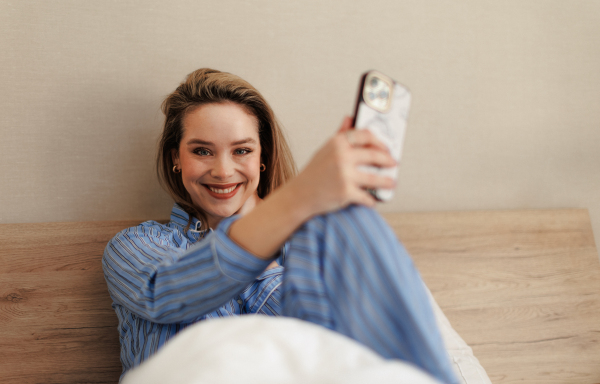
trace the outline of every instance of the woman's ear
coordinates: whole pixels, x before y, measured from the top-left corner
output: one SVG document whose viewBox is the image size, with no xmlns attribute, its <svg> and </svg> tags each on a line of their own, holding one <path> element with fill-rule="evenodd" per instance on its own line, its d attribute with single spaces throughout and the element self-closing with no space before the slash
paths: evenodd
<svg viewBox="0 0 600 384">
<path fill-rule="evenodd" d="M 175 165 L 179 167 L 179 151 L 176 149 L 171 149 L 171 155 L 174 166 Z"/>
</svg>

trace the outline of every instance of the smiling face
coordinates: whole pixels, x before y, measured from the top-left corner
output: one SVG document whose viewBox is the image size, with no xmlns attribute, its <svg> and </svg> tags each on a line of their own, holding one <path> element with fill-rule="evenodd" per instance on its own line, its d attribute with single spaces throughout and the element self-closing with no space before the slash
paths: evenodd
<svg viewBox="0 0 600 384">
<path fill-rule="evenodd" d="M 180 169 L 183 183 L 195 206 L 206 213 L 209 227 L 214 228 L 222 219 L 237 213 L 245 213 L 252 209 L 260 199 L 257 194 L 260 172 L 261 150 L 258 131 L 258 120 L 242 107 L 232 102 L 205 104 L 186 114 L 183 120 L 183 135 L 178 150 L 172 153 L 174 164 Z"/>
</svg>

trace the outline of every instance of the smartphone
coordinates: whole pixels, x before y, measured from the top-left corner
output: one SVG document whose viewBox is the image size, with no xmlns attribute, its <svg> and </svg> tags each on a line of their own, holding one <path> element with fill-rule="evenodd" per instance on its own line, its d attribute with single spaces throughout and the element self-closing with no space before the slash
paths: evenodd
<svg viewBox="0 0 600 384">
<path fill-rule="evenodd" d="M 353 122 L 353 126 L 357 129 L 368 129 L 381 141 L 387 146 L 393 158 L 399 163 L 401 158 L 411 99 L 409 90 L 389 77 L 374 69 L 363 74 L 360 81 Z M 398 166 L 387 168 L 380 168 L 372 166 L 361 166 L 362 170 L 390 177 L 396 179 Z M 393 196 L 394 190 L 390 189 L 367 190 L 379 201 L 389 201 Z"/>
</svg>

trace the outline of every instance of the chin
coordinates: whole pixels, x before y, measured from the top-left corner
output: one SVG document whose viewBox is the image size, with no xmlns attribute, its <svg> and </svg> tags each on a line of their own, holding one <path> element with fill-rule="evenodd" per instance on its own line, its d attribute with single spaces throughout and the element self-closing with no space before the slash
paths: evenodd
<svg viewBox="0 0 600 384">
<path fill-rule="evenodd" d="M 209 223 L 219 222 L 223 219 L 240 213 L 247 204 L 253 207 L 255 203 L 252 198 L 253 194 L 246 196 L 245 194 L 241 194 L 220 202 L 215 202 L 211 195 L 205 196 L 201 193 L 199 193 L 196 199 L 193 199 L 196 206 L 202 209 L 208 217 Z M 248 192 L 246 191 L 238 191 L 241 192 Z"/>
<path fill-rule="evenodd" d="M 207 204 L 200 204 L 196 203 L 196 205 L 202 209 L 207 215 L 209 218 L 209 223 L 214 220 L 219 221 L 223 219 L 234 215 L 240 211 L 243 205 L 242 203 L 238 202 L 229 202 L 225 204 L 215 205 L 211 204 L 207 206 Z"/>
<path fill-rule="evenodd" d="M 241 209 L 237 208 L 239 209 L 231 208 L 233 209 L 227 209 L 221 210 L 214 212 L 209 213 L 215 218 L 223 219 L 234 215 Z"/>
</svg>

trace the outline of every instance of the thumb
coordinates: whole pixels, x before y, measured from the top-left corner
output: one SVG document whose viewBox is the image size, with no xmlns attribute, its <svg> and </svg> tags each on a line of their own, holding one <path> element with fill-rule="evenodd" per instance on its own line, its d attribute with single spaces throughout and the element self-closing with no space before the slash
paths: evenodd
<svg viewBox="0 0 600 384">
<path fill-rule="evenodd" d="M 338 131 L 339 132 L 343 132 L 352 129 L 352 122 L 353 118 L 349 116 L 345 116 L 343 121 Z"/>
</svg>

